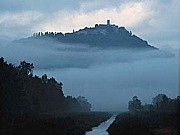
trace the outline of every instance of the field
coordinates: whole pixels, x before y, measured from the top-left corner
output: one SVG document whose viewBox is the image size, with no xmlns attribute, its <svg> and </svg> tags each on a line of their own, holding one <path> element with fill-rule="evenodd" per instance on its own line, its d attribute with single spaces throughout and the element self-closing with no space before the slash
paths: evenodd
<svg viewBox="0 0 180 135">
<path fill-rule="evenodd" d="M 47 135 L 84 135 L 86 131 L 90 131 L 93 127 L 98 126 L 101 122 L 105 121 L 111 117 L 111 113 L 99 112 L 91 112 L 87 113 L 74 113 L 62 114 L 60 115 L 55 117 L 47 115 L 31 116 L 24 116 L 26 115 L 20 116 L 21 115 L 16 116 L 12 116 L 8 115 L 4 116 L 1 115 L 1 123 L 0 127 L 1 135 L 27 135 L 29 134 L 34 135 L 32 134 Z"/>
<path fill-rule="evenodd" d="M 129 113 L 122 113 L 117 116 L 115 120 L 108 129 L 109 135 L 178 135 L 178 115 L 177 113 L 159 112 L 140 112 L 138 113 L 133 113 L 135 114 Z"/>
</svg>

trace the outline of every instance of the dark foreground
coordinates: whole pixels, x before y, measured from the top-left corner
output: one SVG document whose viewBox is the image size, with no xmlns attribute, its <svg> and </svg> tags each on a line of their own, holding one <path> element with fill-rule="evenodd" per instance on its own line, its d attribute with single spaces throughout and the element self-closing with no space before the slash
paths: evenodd
<svg viewBox="0 0 180 135">
<path fill-rule="evenodd" d="M 99 112 L 92 112 L 88 113 L 74 113 L 64 114 L 60 116 L 56 117 L 48 116 L 50 115 L 32 116 L 24 116 L 26 115 L 20 116 L 12 116 L 8 115 L 4 116 L 1 115 L 0 130 L 0 134 L 3 135 L 37 135 L 35 134 L 42 135 L 85 135 L 85 132 L 88 131 L 92 130 L 93 127 L 98 126 L 101 122 L 105 121 L 111 117 L 111 113 Z"/>
<path fill-rule="evenodd" d="M 108 129 L 109 135 L 177 135 L 179 134 L 178 127 L 179 122 L 178 119 L 178 115 L 177 113 L 159 112 L 140 112 L 138 113 L 133 113 L 135 114 L 129 113 L 123 113 L 118 115 L 115 120 Z"/>
</svg>

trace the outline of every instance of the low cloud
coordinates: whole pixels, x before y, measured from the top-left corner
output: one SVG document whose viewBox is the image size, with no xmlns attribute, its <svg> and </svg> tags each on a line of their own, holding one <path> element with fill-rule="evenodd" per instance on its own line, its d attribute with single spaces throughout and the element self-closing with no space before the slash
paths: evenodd
<svg viewBox="0 0 180 135">
<path fill-rule="evenodd" d="M 35 68 L 34 70 L 34 74 L 42 75 L 46 73 L 50 77 L 55 77 L 59 81 L 61 81 L 64 85 L 63 87 L 65 95 L 69 95 L 76 96 L 81 95 L 87 97 L 92 104 L 94 110 L 127 110 L 127 103 L 135 94 L 144 102 L 150 102 L 152 97 L 160 93 L 164 93 L 173 98 L 177 96 L 179 90 L 178 85 L 179 80 L 178 76 L 179 72 L 179 58 L 177 54 L 175 57 L 164 52 L 123 50 L 113 49 L 104 49 L 87 47 L 87 45 L 54 43 L 54 41 L 34 41 L 27 43 L 24 42 L 20 43 L 16 43 L 5 45 L 0 44 L 0 56 L 3 56 L 7 61 L 18 65 L 20 61 L 25 60 L 28 62 L 34 63 Z"/>
<path fill-rule="evenodd" d="M 28 25 L 37 20 L 43 15 L 38 12 L 32 11 L 26 11 L 24 12 L 16 12 L 14 13 L 10 12 L 6 12 L 0 15 L 0 19 L 1 17 L 0 22 L 2 24 L 7 24 L 22 25 Z"/>
<path fill-rule="evenodd" d="M 60 69 L 67 68 L 87 68 L 101 65 L 105 65 L 122 62 L 120 63 L 126 63 L 157 58 L 169 58 L 174 57 L 173 53 L 156 50 L 151 51 L 149 50 L 143 50 L 139 51 L 135 50 L 125 49 L 122 50 L 121 48 L 117 49 L 112 48 L 104 49 L 98 47 L 91 47 L 87 45 L 79 44 L 66 44 L 52 40 L 42 40 L 30 39 L 28 40 L 16 41 L 7 45 L 1 45 L 0 55 L 3 56 L 8 59 L 8 61 L 15 63 L 20 63 L 18 62 L 24 59 L 27 61 L 34 63 L 36 67 L 36 69 L 57 69 L 62 68 Z"/>
<path fill-rule="evenodd" d="M 8 12 L 0 13 L 0 25 L 1 29 L 0 36 L 2 37 L 17 38 L 21 38 L 29 35 L 30 32 L 32 32 L 33 28 L 39 21 L 42 17 L 43 16 L 40 12 L 34 11 L 26 11 L 22 12 Z"/>
</svg>

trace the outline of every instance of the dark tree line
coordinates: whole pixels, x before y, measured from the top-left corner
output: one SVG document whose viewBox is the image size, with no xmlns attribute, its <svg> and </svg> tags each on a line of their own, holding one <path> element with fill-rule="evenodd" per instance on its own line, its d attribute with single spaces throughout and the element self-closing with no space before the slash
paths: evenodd
<svg viewBox="0 0 180 135">
<path fill-rule="evenodd" d="M 66 112 L 77 112 L 90 111 L 91 107 L 90 103 L 86 100 L 85 102 L 81 100 L 74 98 L 70 96 L 65 97 L 62 90 L 62 82 L 58 83 L 53 77 L 49 79 L 45 73 L 42 77 L 37 76 L 33 76 L 33 68 L 34 68 L 33 64 L 22 61 L 19 66 L 15 66 L 4 61 L 4 58 L 0 58 L 0 113 L 3 114 L 32 114 L 30 115 L 37 114 L 54 114 Z"/>
<path fill-rule="evenodd" d="M 131 112 L 148 111 L 154 111 L 171 112 L 175 112 L 179 111 L 180 107 L 180 96 L 176 96 L 178 97 L 174 99 L 169 98 L 167 95 L 163 94 L 159 94 L 152 99 L 152 103 L 150 104 L 148 104 L 142 105 L 141 100 L 139 100 L 137 96 L 135 96 L 129 101 L 128 106 L 129 111 Z"/>
<path fill-rule="evenodd" d="M 180 108 L 180 98 L 178 95 L 177 98 L 172 99 L 168 97 L 164 94 L 159 94 L 153 98 L 151 104 L 147 104 L 143 105 L 140 99 L 136 96 L 135 96 L 128 102 L 128 106 L 129 112 L 121 113 L 117 115 L 115 121 L 111 124 L 107 130 L 109 134 L 110 135 L 177 135 L 179 132 L 179 124 L 180 114 L 179 116 Z"/>
</svg>

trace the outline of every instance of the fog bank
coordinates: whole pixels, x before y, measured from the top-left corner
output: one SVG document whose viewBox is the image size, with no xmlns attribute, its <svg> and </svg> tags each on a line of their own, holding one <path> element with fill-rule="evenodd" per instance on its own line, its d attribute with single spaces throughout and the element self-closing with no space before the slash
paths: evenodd
<svg viewBox="0 0 180 135">
<path fill-rule="evenodd" d="M 175 52 L 175 56 L 171 53 L 167 52 L 147 51 L 140 51 L 116 49 L 108 49 L 92 48 L 84 45 L 55 43 L 54 41 L 34 41 L 31 43 L 19 43 L 3 44 L 1 41 L 0 48 L 0 56 L 4 57 L 7 61 L 18 65 L 20 61 L 25 60 L 28 62 L 34 63 L 35 68 L 34 70 L 34 74 L 42 75 L 46 73 L 49 77 L 53 76 L 64 84 L 63 89 L 65 95 L 69 95 L 76 96 L 81 95 L 86 97 L 92 104 L 94 110 L 126 110 L 128 101 L 136 94 L 143 102 L 150 102 L 152 97 L 160 93 L 164 93 L 171 97 L 175 97 L 178 95 L 179 67 L 179 51 Z"/>
</svg>

